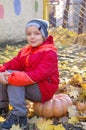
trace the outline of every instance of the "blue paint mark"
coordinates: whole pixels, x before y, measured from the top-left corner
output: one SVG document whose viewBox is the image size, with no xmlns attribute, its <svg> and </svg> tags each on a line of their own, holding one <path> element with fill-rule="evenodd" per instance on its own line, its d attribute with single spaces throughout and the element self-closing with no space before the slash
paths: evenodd
<svg viewBox="0 0 86 130">
<path fill-rule="evenodd" d="M 20 15 L 21 9 L 21 4 L 20 0 L 14 0 L 14 8 L 16 15 Z"/>
</svg>

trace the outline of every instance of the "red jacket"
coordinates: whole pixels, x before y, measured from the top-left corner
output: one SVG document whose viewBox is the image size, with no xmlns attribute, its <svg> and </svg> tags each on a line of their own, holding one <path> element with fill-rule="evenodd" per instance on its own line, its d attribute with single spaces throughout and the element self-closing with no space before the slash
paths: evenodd
<svg viewBox="0 0 86 130">
<path fill-rule="evenodd" d="M 53 94 L 55 93 L 58 88 L 59 81 L 58 64 L 57 50 L 54 45 L 52 36 L 49 36 L 43 44 L 37 47 L 33 48 L 31 46 L 27 46 L 21 49 L 21 50 L 18 54 L 18 55 L 8 62 L 3 65 L 0 69 L 0 71 L 11 70 L 18 70 L 9 75 L 8 80 L 9 84 L 17 86 L 28 86 L 26 85 L 37 83 L 41 92 L 42 96 L 42 102 L 44 102 L 52 98 Z"/>
</svg>

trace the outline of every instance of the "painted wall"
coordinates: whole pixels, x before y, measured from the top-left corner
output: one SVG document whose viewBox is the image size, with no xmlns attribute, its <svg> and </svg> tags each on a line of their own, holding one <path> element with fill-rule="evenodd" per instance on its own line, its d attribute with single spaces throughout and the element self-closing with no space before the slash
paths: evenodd
<svg viewBox="0 0 86 130">
<path fill-rule="evenodd" d="M 0 43 L 7 42 L 11 41 L 9 42 L 21 41 L 25 39 L 25 26 L 27 22 L 31 19 L 36 18 L 43 18 L 43 0 L 0 0 Z"/>
</svg>

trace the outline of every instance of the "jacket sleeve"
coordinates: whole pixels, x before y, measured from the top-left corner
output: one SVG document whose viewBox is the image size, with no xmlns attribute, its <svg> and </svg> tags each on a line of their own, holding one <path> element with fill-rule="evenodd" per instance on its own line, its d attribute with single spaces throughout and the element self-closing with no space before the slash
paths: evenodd
<svg viewBox="0 0 86 130">
<path fill-rule="evenodd" d="M 43 58 L 35 70 L 27 72 L 24 72 L 16 71 L 11 74 L 8 79 L 8 82 L 13 85 L 19 86 L 23 86 L 36 83 L 41 82 L 43 80 L 47 79 L 50 74 L 53 73 L 58 70 L 57 61 L 57 54 L 54 52 L 50 51 L 50 52 L 45 54 Z"/>
<path fill-rule="evenodd" d="M 5 66 L 1 65 L 0 68 L 0 72 L 4 72 L 6 70 Z"/>
<path fill-rule="evenodd" d="M 25 85 L 36 83 L 24 72 L 17 71 L 13 72 L 13 73 L 9 75 L 8 79 L 8 83 L 12 85 L 19 86 L 27 86 Z"/>
<path fill-rule="evenodd" d="M 1 67 L 0 71 L 4 70 L 2 71 L 9 70 L 21 70 L 20 57 L 19 56 L 21 52 L 22 51 L 20 51 L 17 56 L 14 57 L 14 58 L 7 62 L 3 64 L 2 69 Z"/>
</svg>

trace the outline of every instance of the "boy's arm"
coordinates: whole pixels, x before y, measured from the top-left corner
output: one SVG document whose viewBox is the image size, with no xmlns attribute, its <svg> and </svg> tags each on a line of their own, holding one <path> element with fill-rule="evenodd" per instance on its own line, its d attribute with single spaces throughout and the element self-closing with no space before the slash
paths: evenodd
<svg viewBox="0 0 86 130">
<path fill-rule="evenodd" d="M 56 53 L 51 51 L 52 52 L 50 52 L 47 54 L 46 55 L 43 59 L 39 64 L 36 69 L 32 71 L 24 72 L 18 71 L 14 72 L 9 76 L 8 81 L 10 84 L 18 86 L 25 86 L 31 84 L 37 83 L 42 81 L 43 80 L 47 79 L 50 74 L 53 73 L 54 75 L 55 70 L 58 71 L 58 67 L 57 63 L 58 65 L 57 61 L 58 62 L 57 58 L 57 54 Z"/>
</svg>

